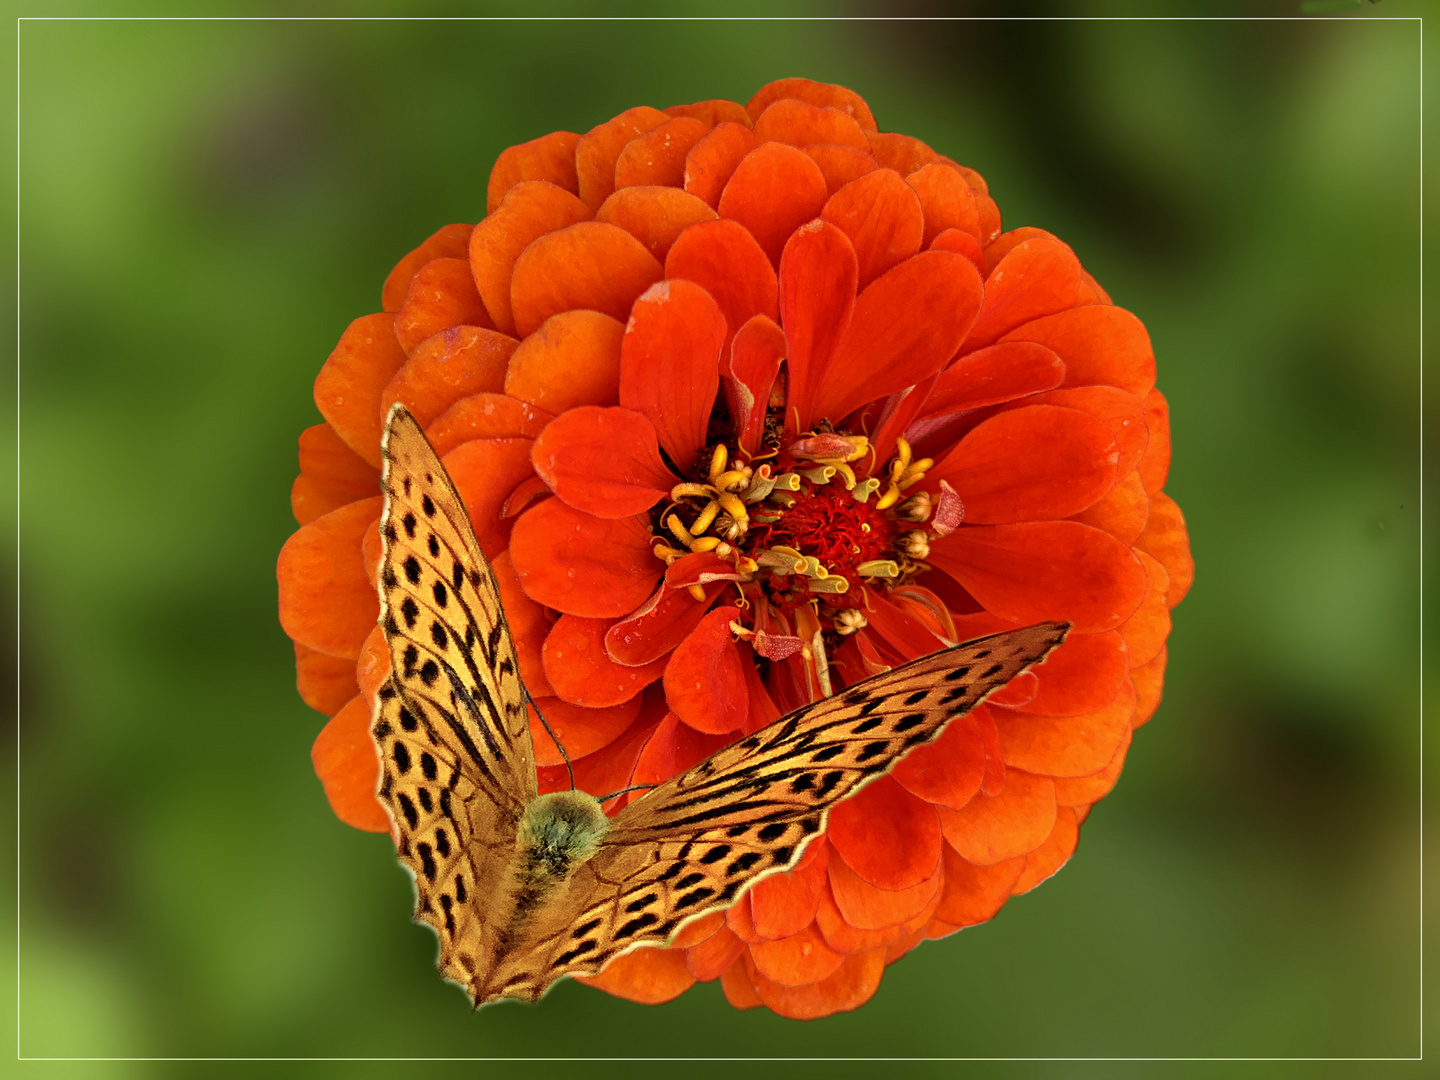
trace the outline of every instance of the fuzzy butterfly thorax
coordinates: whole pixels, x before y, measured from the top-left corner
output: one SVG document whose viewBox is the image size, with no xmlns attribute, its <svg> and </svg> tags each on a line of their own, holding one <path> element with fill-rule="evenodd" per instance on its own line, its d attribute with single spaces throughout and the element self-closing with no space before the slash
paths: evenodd
<svg viewBox="0 0 1440 1080">
<path fill-rule="evenodd" d="M 880 674 L 790 713 L 669 780 L 607 818 L 595 796 L 576 790 L 539 795 L 526 692 L 493 573 L 477 541 L 464 503 L 414 418 L 399 403 L 390 410 L 384 440 L 380 621 L 391 658 L 391 675 L 378 694 L 372 731 L 381 759 L 380 799 L 392 816 L 399 859 L 415 875 L 417 917 L 440 937 L 440 972 L 463 987 L 477 1006 L 503 996 L 535 1001 L 562 975 L 594 975 L 616 956 L 641 946 L 663 946 L 693 919 L 732 906 L 757 881 L 793 868 L 808 844 L 824 832 L 830 808 L 885 773 L 911 749 L 936 739 L 948 724 L 1045 656 L 1065 638 L 1069 624 L 1045 623 L 968 642 Z"/>
</svg>

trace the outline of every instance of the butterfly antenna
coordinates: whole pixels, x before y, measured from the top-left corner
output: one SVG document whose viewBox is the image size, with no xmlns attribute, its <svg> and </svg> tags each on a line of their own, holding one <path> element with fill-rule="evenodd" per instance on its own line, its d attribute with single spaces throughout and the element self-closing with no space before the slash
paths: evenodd
<svg viewBox="0 0 1440 1080">
<path fill-rule="evenodd" d="M 541 720 L 542 724 L 561 754 L 567 769 L 570 781 L 570 786 L 572 791 L 576 789 L 575 781 L 572 764 L 563 744 L 556 735 L 541 711 L 531 698 L 530 703 Z"/>
<path fill-rule="evenodd" d="M 630 792 L 643 789 L 648 790 L 659 786 L 655 784 L 641 784 L 627 787 L 598 798 L 601 803 L 607 802 L 611 799 Z"/>
</svg>

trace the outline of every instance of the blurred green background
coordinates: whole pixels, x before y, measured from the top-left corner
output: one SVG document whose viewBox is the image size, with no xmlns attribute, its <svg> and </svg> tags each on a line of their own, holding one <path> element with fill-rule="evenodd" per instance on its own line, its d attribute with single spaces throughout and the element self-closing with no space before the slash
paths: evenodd
<svg viewBox="0 0 1440 1080">
<path fill-rule="evenodd" d="M 333 1056 L 1413 1056 L 1421 1050 L 1420 23 L 1345 18 L 1288 22 L 27 22 L 19 25 L 18 545 L 18 1048 L 21 1055 Z M 987 925 L 923 947 L 890 969 L 876 998 L 857 1013 L 804 1024 L 730 1009 L 713 983 L 655 1009 L 564 983 L 537 1007 L 501 1006 L 477 1014 L 433 973 L 434 936 L 410 923 L 411 887 L 383 837 L 355 832 L 334 819 L 310 770 L 309 747 L 322 722 L 294 693 L 291 649 L 275 618 L 274 559 L 288 533 L 296 435 L 315 420 L 311 380 L 350 318 L 378 309 L 380 284 L 396 259 L 440 225 L 482 215 L 488 169 L 501 148 L 559 128 L 583 131 L 631 105 L 748 97 L 767 80 L 793 74 L 847 84 L 867 97 L 883 129 L 907 132 L 984 173 L 1009 226 L 1052 229 L 1151 331 L 1175 429 L 1170 491 L 1187 513 L 1199 573 L 1176 614 L 1166 703 L 1136 740 L 1118 790 L 1093 811 L 1072 864 Z M 1035 1064 L 1023 1071 L 1073 1076 L 1079 1067 Z M 1398 1 L 1359 14 L 1418 14 Z M 1299 3 L 1245 8 L 1296 15 Z"/>
</svg>

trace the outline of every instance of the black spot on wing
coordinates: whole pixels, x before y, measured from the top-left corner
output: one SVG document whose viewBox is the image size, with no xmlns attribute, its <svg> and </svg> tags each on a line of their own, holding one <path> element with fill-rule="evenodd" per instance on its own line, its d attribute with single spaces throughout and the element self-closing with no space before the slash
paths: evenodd
<svg viewBox="0 0 1440 1080">
<path fill-rule="evenodd" d="M 402 566 L 407 579 L 412 585 L 419 583 L 421 576 L 421 568 L 419 563 L 415 556 L 411 555 L 406 558 Z"/>
</svg>

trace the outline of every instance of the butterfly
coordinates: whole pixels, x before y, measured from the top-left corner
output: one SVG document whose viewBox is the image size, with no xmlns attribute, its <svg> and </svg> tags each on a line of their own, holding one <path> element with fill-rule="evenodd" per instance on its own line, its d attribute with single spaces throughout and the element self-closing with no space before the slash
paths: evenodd
<svg viewBox="0 0 1440 1080">
<path fill-rule="evenodd" d="M 415 875 L 416 916 L 439 935 L 439 971 L 466 990 L 476 1007 L 504 996 L 534 1002 L 561 976 L 597 974 L 609 960 L 640 946 L 662 946 L 690 921 L 734 904 L 755 882 L 793 867 L 810 841 L 824 832 L 830 808 L 891 768 L 908 750 L 937 738 L 946 725 L 1045 656 L 1065 638 L 1069 624 L 1052 622 L 970 641 L 881 674 L 792 712 L 718 752 L 607 817 L 595 796 L 575 789 L 539 795 L 526 694 L 494 575 L 475 537 L 467 509 L 416 420 L 398 403 L 388 415 L 383 441 L 380 589 L 382 630 L 390 652 L 391 674 L 379 692 L 371 731 L 382 762 L 379 796 L 393 818 L 399 860 Z"/>
</svg>

